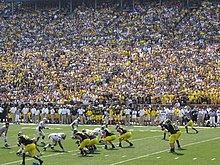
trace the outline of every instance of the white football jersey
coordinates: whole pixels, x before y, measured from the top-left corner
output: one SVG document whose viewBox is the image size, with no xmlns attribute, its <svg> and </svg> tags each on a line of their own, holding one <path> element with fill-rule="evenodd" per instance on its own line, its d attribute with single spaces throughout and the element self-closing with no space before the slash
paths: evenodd
<svg viewBox="0 0 220 165">
<path fill-rule="evenodd" d="M 52 141 L 56 141 L 57 142 L 62 140 L 63 138 L 62 137 L 64 133 L 52 133 L 48 135 L 48 138 L 54 140 Z"/>
<path fill-rule="evenodd" d="M 103 136 L 103 130 L 102 132 L 101 128 L 94 128 L 96 129 L 92 130 L 92 135 L 95 135 L 98 136 L 96 135 Z"/>
</svg>

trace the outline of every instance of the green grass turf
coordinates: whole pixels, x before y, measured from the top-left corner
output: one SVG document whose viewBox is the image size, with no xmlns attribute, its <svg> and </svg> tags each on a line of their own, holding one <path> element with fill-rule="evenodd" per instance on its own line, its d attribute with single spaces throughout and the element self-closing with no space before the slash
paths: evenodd
<svg viewBox="0 0 220 165">
<path fill-rule="evenodd" d="M 67 138 L 62 143 L 66 151 L 64 154 L 58 146 L 56 146 L 54 151 L 49 148 L 46 150 L 41 157 L 44 161 L 44 165 L 119 165 L 117 164 L 124 165 L 170 165 L 174 164 L 181 165 L 220 165 L 220 128 L 198 128 L 199 133 L 194 135 L 194 131 L 189 128 L 190 133 L 186 134 L 184 128 L 181 128 L 182 134 L 180 138 L 180 142 L 184 150 L 176 150 L 177 154 L 168 153 L 169 146 L 168 145 L 168 141 L 161 140 L 163 135 L 159 127 L 124 127 L 127 129 L 132 130 L 133 134 L 131 141 L 134 145 L 134 147 L 126 147 L 129 145 L 125 142 L 122 142 L 123 148 L 116 147 L 114 150 L 104 150 L 101 144 L 97 145 L 97 150 L 94 154 L 90 154 L 83 158 L 79 153 L 75 140 L 71 139 L 71 131 L 69 125 L 48 125 L 49 129 L 44 130 L 46 137 L 45 142 L 48 141 L 47 137 L 48 133 L 63 132 L 67 134 Z M 35 133 L 36 125 L 29 124 L 13 125 L 11 123 L 8 133 L 8 141 L 10 145 L 9 149 L 4 148 L 4 143 L 3 138 L 0 138 L 0 165 L 16 165 L 20 164 L 22 158 L 16 155 L 16 151 L 20 148 L 17 147 L 17 133 L 21 131 L 30 137 L 35 137 Z M 26 165 L 31 165 L 35 160 L 27 156 L 26 161 Z M 92 129 L 100 126 L 79 126 L 79 130 L 85 128 Z M 115 126 L 109 126 L 110 129 L 115 132 Z M 118 145 L 117 139 L 113 144 Z M 38 148 L 43 151 L 42 145 Z"/>
</svg>

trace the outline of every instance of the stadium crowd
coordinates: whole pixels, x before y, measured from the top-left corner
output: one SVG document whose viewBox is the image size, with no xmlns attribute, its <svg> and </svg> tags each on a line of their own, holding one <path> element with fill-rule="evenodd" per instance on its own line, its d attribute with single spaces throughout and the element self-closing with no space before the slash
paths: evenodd
<svg viewBox="0 0 220 165">
<path fill-rule="evenodd" d="M 43 104 L 54 104 L 61 105 L 67 103 L 72 105 L 81 102 L 83 106 L 91 105 L 97 107 L 101 104 L 105 107 L 117 104 L 123 110 L 130 104 L 133 111 L 140 104 L 165 104 L 174 105 L 177 101 L 180 105 L 195 104 L 207 104 L 218 105 L 220 101 L 220 83 L 219 34 L 219 9 L 217 5 L 204 0 L 198 9 L 184 9 L 180 1 L 174 5 L 172 1 L 166 2 L 163 6 L 150 2 L 146 4 L 140 2 L 136 4 L 134 12 L 115 12 L 113 6 L 106 4 L 96 10 L 85 5 L 78 6 L 71 14 L 67 15 L 62 12 L 50 10 L 40 10 L 34 11 L 26 10 L 22 6 L 15 11 L 14 15 L 8 18 L 0 18 L 0 50 L 1 58 L 0 67 L 1 100 L 2 106 L 9 103 L 8 110 L 14 105 L 18 105 L 21 112 L 20 105 L 28 105 L 32 108 L 36 105 Z"/>
</svg>

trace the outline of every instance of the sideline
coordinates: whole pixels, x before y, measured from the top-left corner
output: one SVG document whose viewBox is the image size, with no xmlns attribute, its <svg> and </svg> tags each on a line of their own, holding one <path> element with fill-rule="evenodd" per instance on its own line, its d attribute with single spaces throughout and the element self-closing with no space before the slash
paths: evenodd
<svg viewBox="0 0 220 165">
<path fill-rule="evenodd" d="M 166 149 L 167 150 L 156 151 L 158 152 L 151 153 L 144 155 L 129 159 L 125 160 L 110 164 L 111 165 L 116 165 L 124 163 L 135 160 L 143 158 L 154 155 L 158 154 L 169 151 Z M 203 143 L 211 141 L 220 139 L 220 137 L 215 137 L 217 138 L 214 138 L 206 140 L 201 141 L 188 144 L 184 145 L 183 146 L 183 147 L 190 146 L 197 144 Z"/>
</svg>

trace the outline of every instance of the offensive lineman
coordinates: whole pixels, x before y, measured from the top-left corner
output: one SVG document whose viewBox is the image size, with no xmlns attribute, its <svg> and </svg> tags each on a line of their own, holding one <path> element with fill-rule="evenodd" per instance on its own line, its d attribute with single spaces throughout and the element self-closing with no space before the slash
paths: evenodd
<svg viewBox="0 0 220 165">
<path fill-rule="evenodd" d="M 87 155 L 87 151 L 85 147 L 89 145 L 90 144 L 90 140 L 88 136 L 81 132 L 79 132 L 75 129 L 73 132 L 75 136 L 75 138 L 79 140 L 80 141 L 79 146 L 80 147 L 78 147 L 81 152 L 82 155 L 85 156 Z"/>
<path fill-rule="evenodd" d="M 133 144 L 127 139 L 131 138 L 132 134 L 130 131 L 126 130 L 118 125 L 116 127 L 117 133 L 118 131 L 120 135 L 119 136 L 119 147 L 122 147 L 121 143 L 123 140 L 127 142 L 127 144 L 128 142 L 130 146 L 133 146 Z"/>
</svg>

